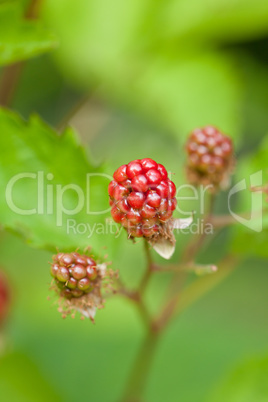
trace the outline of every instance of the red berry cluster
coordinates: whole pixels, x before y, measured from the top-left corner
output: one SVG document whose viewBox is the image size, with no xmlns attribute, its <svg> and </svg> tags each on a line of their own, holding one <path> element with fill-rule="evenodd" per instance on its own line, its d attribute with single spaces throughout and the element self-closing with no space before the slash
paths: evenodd
<svg viewBox="0 0 268 402">
<path fill-rule="evenodd" d="M 133 160 L 126 165 L 123 165 L 116 170 L 113 176 L 114 180 L 109 183 L 108 191 L 110 198 L 111 213 L 115 222 L 120 223 L 125 227 L 131 237 L 145 237 L 149 238 L 159 232 L 159 225 L 162 225 L 171 218 L 172 214 L 175 209 L 177 204 L 175 196 L 176 192 L 176 186 L 168 177 L 167 171 L 164 166 L 149 158 Z"/>
<path fill-rule="evenodd" d="M 212 126 L 205 126 L 207 127 L 195 129 L 190 135 L 186 145 L 186 149 L 188 154 L 188 180 L 194 184 L 209 183 L 216 185 L 219 185 L 225 177 L 226 173 L 229 172 L 233 159 L 233 147 L 231 138 L 223 134 L 216 128 Z"/>
<path fill-rule="evenodd" d="M 61 291 L 61 295 L 67 298 L 80 297 L 92 291 L 96 283 L 98 277 L 97 264 L 93 259 L 85 255 L 80 255 L 77 251 L 69 254 L 59 253 L 53 257 L 53 262 L 51 266 L 51 274 L 55 280 L 57 286 Z"/>
</svg>

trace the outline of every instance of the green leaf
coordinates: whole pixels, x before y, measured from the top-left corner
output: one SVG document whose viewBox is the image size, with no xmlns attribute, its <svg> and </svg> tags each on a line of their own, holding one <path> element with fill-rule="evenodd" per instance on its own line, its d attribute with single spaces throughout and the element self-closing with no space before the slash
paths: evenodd
<svg viewBox="0 0 268 402">
<path fill-rule="evenodd" d="M 227 402 L 267 402 L 268 400 L 268 384 L 267 380 L 268 374 L 268 357 L 261 358 L 256 358 L 243 364 L 236 368 L 220 386 L 216 389 L 211 398 L 209 398 L 208 402 Z"/>
<path fill-rule="evenodd" d="M 13 353 L 0 357 L 0 391 L 2 400 L 5 400 L 11 402 L 48 402 L 46 401 L 58 402 L 62 400 L 62 399 L 47 381 L 42 376 L 35 364 L 26 356 L 19 353 Z"/>
<path fill-rule="evenodd" d="M 0 222 L 4 227 L 21 235 L 33 246 L 56 250 L 56 246 L 61 249 L 73 249 L 80 247 L 93 246 L 97 250 L 108 245 L 109 239 L 113 241 L 117 227 L 116 223 L 111 227 L 107 224 L 106 219 L 109 214 L 107 187 L 111 177 L 104 173 L 103 167 L 95 167 L 88 160 L 73 131 L 69 128 L 61 135 L 57 134 L 37 117 L 33 116 L 27 124 L 20 117 L 8 111 L 0 110 L 0 158 L 1 162 L 0 175 L 1 190 L 0 199 Z"/>
<path fill-rule="evenodd" d="M 16 62 L 30 58 L 48 51 L 56 47 L 58 42 L 55 35 L 43 27 L 43 24 L 37 21 L 28 21 L 23 18 L 23 11 L 19 2 L 13 2 L 11 3 L 5 3 L 0 6 L 0 66 Z"/>
</svg>

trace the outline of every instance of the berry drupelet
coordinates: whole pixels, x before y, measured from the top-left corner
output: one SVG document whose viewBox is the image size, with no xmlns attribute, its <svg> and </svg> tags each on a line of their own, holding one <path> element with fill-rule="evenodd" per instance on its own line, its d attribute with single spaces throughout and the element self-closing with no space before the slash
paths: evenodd
<svg viewBox="0 0 268 402">
<path fill-rule="evenodd" d="M 171 218 L 177 204 L 175 196 L 176 194 L 176 186 L 168 177 L 167 171 L 164 166 L 149 158 L 133 160 L 126 165 L 120 166 L 115 172 L 113 176 L 114 180 L 109 183 L 108 191 L 110 198 L 111 214 L 115 222 L 120 223 L 127 231 L 130 237 L 140 237 L 151 238 L 157 235 L 161 229 Z"/>
<path fill-rule="evenodd" d="M 202 184 L 206 185 L 211 184 L 217 189 L 219 187 L 224 188 L 228 186 L 229 178 L 234 163 L 233 146 L 231 138 L 223 134 L 216 128 L 212 126 L 206 126 L 206 127 L 196 129 L 190 133 L 186 146 L 186 150 L 188 155 L 187 166 L 187 174 L 188 180 L 191 184 L 198 185 Z"/>
</svg>

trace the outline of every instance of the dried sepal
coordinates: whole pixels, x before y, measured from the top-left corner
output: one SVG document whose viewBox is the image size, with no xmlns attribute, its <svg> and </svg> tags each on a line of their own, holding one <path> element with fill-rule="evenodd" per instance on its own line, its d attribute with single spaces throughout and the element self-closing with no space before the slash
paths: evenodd
<svg viewBox="0 0 268 402">
<path fill-rule="evenodd" d="M 149 240 L 149 243 L 153 248 L 162 258 L 169 259 L 171 258 L 175 251 L 175 247 L 176 241 L 173 232 L 174 230 L 183 229 L 187 228 L 193 221 L 193 216 L 185 219 L 174 219 L 172 218 L 167 222 L 163 225 L 160 226 L 158 233 Z"/>
</svg>

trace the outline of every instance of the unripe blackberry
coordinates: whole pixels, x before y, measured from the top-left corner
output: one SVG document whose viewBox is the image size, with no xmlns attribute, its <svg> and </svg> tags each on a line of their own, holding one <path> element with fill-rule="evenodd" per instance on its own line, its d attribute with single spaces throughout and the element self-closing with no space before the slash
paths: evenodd
<svg viewBox="0 0 268 402">
<path fill-rule="evenodd" d="M 233 146 L 231 138 L 223 134 L 216 128 L 212 126 L 205 126 L 207 127 L 195 129 L 189 136 L 186 146 L 186 150 L 188 155 L 187 166 L 187 175 L 189 183 L 196 185 L 205 184 L 203 185 L 212 184 L 216 189 L 219 187 L 227 187 L 229 180 L 229 176 L 234 165 Z"/>
<path fill-rule="evenodd" d="M 63 296 L 70 299 L 80 297 L 92 291 L 100 277 L 99 275 L 97 263 L 91 258 L 85 255 L 81 255 L 75 252 L 69 254 L 59 253 L 53 257 L 53 262 L 51 265 L 51 274 L 55 281 L 55 283 Z"/>
<path fill-rule="evenodd" d="M 172 214 L 176 207 L 176 186 L 168 177 L 167 171 L 164 166 L 149 158 L 135 160 L 119 167 L 115 172 L 113 176 L 114 180 L 109 183 L 108 191 L 110 198 L 111 214 L 115 222 L 120 223 L 127 231 L 130 237 L 141 237 L 150 238 L 160 233 L 162 228 L 165 224 L 172 216 Z"/>
<path fill-rule="evenodd" d="M 70 253 L 59 253 L 53 256 L 53 262 L 50 271 L 53 278 L 51 289 L 61 296 L 58 301 L 59 306 L 58 310 L 64 319 L 68 315 L 74 316 L 77 311 L 82 314 L 81 318 L 85 317 L 91 319 L 94 323 L 94 318 L 96 310 L 104 307 L 101 292 L 102 287 L 112 286 L 112 278 L 117 274 L 111 270 L 107 270 L 107 263 L 97 264 L 93 258 L 86 255 L 82 255 L 76 252 Z"/>
</svg>

